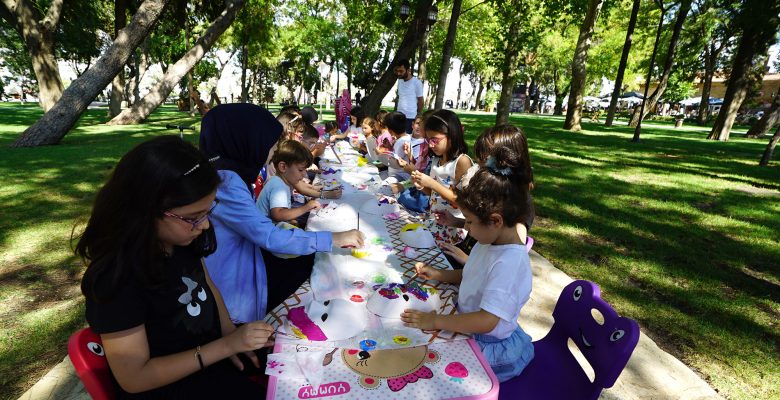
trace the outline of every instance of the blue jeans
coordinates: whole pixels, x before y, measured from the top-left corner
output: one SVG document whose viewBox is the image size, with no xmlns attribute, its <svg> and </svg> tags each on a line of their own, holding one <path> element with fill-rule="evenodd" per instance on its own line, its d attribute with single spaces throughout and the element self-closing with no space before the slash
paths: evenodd
<svg viewBox="0 0 780 400">
<path fill-rule="evenodd" d="M 414 121 L 416 119 L 408 119 L 407 117 L 406 121 L 405 132 L 411 135 L 412 135 L 413 131 L 413 127 Z"/>
</svg>

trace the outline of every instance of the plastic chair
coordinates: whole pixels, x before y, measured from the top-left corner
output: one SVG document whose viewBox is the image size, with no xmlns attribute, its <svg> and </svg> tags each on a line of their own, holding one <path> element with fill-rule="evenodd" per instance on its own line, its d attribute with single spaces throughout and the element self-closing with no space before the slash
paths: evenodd
<svg viewBox="0 0 780 400">
<path fill-rule="evenodd" d="M 564 288 L 553 311 L 554 323 L 549 333 L 541 340 L 534 342 L 535 357 L 520 375 L 500 385 L 499 399 L 597 399 L 604 388 L 613 386 L 629 359 L 638 341 L 640 332 L 638 324 L 629 318 L 620 317 L 608 303 L 601 299 L 599 286 L 589 281 L 576 280 Z M 570 337 L 595 372 L 594 382 L 590 380 L 567 346 Z M 603 317 L 603 324 L 598 324 L 591 312 L 592 308 L 598 310 Z"/>
<path fill-rule="evenodd" d="M 68 344 L 68 354 L 78 376 L 92 399 L 99 400 L 109 400 L 115 398 L 115 391 L 113 379 L 102 345 L 101 338 L 88 327 L 74 333 L 70 338 Z"/>
</svg>

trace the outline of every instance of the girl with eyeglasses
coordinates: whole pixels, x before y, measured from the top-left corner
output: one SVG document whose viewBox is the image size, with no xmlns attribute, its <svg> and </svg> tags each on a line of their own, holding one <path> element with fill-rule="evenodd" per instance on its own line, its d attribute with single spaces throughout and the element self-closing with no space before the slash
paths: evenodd
<svg viewBox="0 0 780 400">
<path fill-rule="evenodd" d="M 467 154 L 468 147 L 465 141 L 463 128 L 458 117 L 454 112 L 447 110 L 439 110 L 430 115 L 424 122 L 424 130 L 429 153 L 431 154 L 430 175 L 417 171 L 412 172 L 411 176 L 413 184 L 430 196 L 430 211 L 434 213 L 446 212 L 462 219 L 462 214 L 455 204 L 456 198 L 453 188 L 471 166 L 473 162 Z M 466 236 L 466 231 L 461 228 L 441 225 L 434 222 L 429 225 L 435 239 L 440 242 L 456 244 L 462 241 Z"/>
<path fill-rule="evenodd" d="M 194 147 L 175 136 L 164 136 L 139 144 L 122 158 L 106 183 L 97 194 L 91 216 L 74 250 L 88 264 L 81 286 L 86 302 L 86 318 L 93 331 L 100 335 L 107 360 L 118 385 L 118 398 L 229 397 L 262 395 L 262 388 L 240 373 L 246 367 L 236 355 L 244 353 L 257 368 L 259 363 L 253 350 L 273 345 L 273 327 L 261 321 L 250 322 L 237 328 L 231 321 L 221 295 L 211 280 L 202 259 L 216 249 L 214 230 L 207 217 L 219 206 L 215 195 L 220 179 L 210 161 Z"/>
</svg>

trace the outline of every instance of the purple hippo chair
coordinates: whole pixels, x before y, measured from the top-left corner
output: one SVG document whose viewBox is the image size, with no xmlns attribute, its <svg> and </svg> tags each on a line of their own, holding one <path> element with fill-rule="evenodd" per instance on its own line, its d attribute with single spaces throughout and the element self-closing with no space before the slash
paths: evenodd
<svg viewBox="0 0 780 400">
<path fill-rule="evenodd" d="M 553 312 L 554 323 L 548 334 L 541 340 L 534 342 L 535 357 L 520 375 L 500 385 L 499 399 L 579 399 L 588 400 L 597 399 L 604 388 L 612 387 L 627 363 L 638 341 L 640 332 L 638 324 L 629 318 L 620 317 L 608 303 L 601 299 L 599 286 L 589 281 L 577 280 L 564 287 Z M 590 380 L 569 349 L 567 343 L 570 337 L 595 372 L 594 382 Z M 597 309 L 603 317 L 603 325 L 594 319 L 591 309 Z"/>
</svg>

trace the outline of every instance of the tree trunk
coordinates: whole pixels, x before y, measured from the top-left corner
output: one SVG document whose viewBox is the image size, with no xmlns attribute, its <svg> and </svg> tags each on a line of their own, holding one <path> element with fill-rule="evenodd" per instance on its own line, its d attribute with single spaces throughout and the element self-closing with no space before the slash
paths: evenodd
<svg viewBox="0 0 780 400">
<path fill-rule="evenodd" d="M 758 55 L 766 54 L 771 43 L 773 43 L 780 24 L 777 15 L 780 10 L 780 3 L 760 0 L 746 1 L 741 14 L 738 18 L 743 31 L 732 64 L 731 73 L 722 106 L 708 139 L 714 140 L 725 141 L 729 139 L 730 131 L 739 109 L 748 93 L 751 80 L 750 76 L 754 58 Z"/>
<path fill-rule="evenodd" d="M 141 45 L 140 52 L 136 52 L 136 68 L 137 72 L 135 76 L 135 82 L 133 88 L 133 104 L 141 100 L 140 91 L 140 84 L 148 69 L 149 63 L 149 38 L 147 37 Z"/>
<path fill-rule="evenodd" d="M 108 84 L 116 74 L 125 64 L 136 48 L 147 36 L 160 16 L 168 0 L 145 0 L 139 7 L 130 24 L 121 31 L 117 39 L 103 54 L 92 67 L 66 89 L 59 101 L 34 124 L 25 130 L 21 136 L 14 142 L 13 147 L 28 147 L 59 143 L 77 121 L 88 105 Z"/>
<path fill-rule="evenodd" d="M 507 34 L 508 36 L 504 38 L 507 42 L 503 53 L 501 90 L 496 110 L 496 125 L 508 123 L 512 91 L 516 83 L 517 77 L 518 63 L 521 38 L 517 37 L 521 32 L 519 25 L 520 23 L 518 18 L 512 18 Z"/>
<path fill-rule="evenodd" d="M 419 47 L 419 52 L 418 67 L 417 76 L 419 80 L 424 81 L 426 80 L 426 66 L 428 47 L 428 34 L 427 30 L 424 30 L 423 37 Z"/>
<path fill-rule="evenodd" d="M 123 111 L 120 115 L 109 121 L 109 125 L 123 125 L 140 123 L 148 117 L 168 96 L 174 87 L 189 70 L 201 59 L 234 19 L 238 10 L 243 6 L 244 0 L 228 0 L 224 11 L 215 20 L 184 56 L 173 65 L 169 67 L 161 81 L 157 83 L 143 99 L 132 107 Z"/>
<path fill-rule="evenodd" d="M 346 70 L 347 76 L 347 89 L 349 92 L 351 98 L 352 80 L 352 53 L 350 50 L 347 60 Z"/>
<path fill-rule="evenodd" d="M 498 103 L 496 109 L 496 125 L 504 124 L 508 123 L 512 91 L 516 82 L 516 73 L 515 73 L 518 55 L 518 53 L 508 49 L 504 53 L 504 60 L 502 64 L 502 73 L 501 90 Z"/>
<path fill-rule="evenodd" d="M 56 32 L 62 12 L 64 0 L 52 0 L 45 16 L 41 14 L 37 4 L 30 0 L 0 0 L 0 6 L 6 11 L 0 14 L 15 29 L 22 39 L 29 54 L 39 88 L 39 103 L 47 113 L 62 96 L 63 86 L 54 54 L 56 46 L 55 41 Z"/>
<path fill-rule="evenodd" d="M 446 86 L 446 82 L 450 67 L 450 62 L 456 37 L 457 29 L 457 23 L 461 12 L 462 4 L 462 0 L 454 0 L 452 12 L 445 41 L 442 52 L 442 60 L 438 82 L 434 107 L 436 109 L 441 109 L 443 106 Z M 460 98 L 460 84 L 459 82 L 458 99 Z M 455 104 L 455 108 L 458 108 L 458 104 Z"/>
<path fill-rule="evenodd" d="M 248 98 L 247 77 L 248 51 L 248 47 L 245 42 L 242 47 L 241 68 L 241 88 L 240 103 L 246 103 Z"/>
<path fill-rule="evenodd" d="M 483 85 L 484 79 L 480 77 L 478 79 L 478 89 L 476 93 L 475 102 L 475 110 L 478 111 L 480 110 L 481 98 L 482 93 L 484 88 L 484 83 Z"/>
<path fill-rule="evenodd" d="M 705 45 L 705 69 L 704 78 L 702 84 L 702 92 L 697 119 L 697 123 L 700 127 L 706 125 L 709 114 L 709 99 L 711 91 L 712 81 L 714 76 L 717 54 L 715 51 L 715 47 L 713 44 Z"/>
<path fill-rule="evenodd" d="M 591 43 L 594 27 L 604 0 L 590 0 L 587 13 L 581 27 L 572 64 L 572 78 L 570 86 L 569 100 L 566 118 L 564 124 L 564 129 L 575 131 L 581 131 L 581 119 L 582 103 L 586 80 L 586 68 L 589 48 Z"/>
<path fill-rule="evenodd" d="M 776 124 L 780 121 L 780 92 L 775 97 L 771 108 L 764 113 L 763 117 L 756 122 L 746 133 L 746 137 L 751 138 L 757 138 L 766 133 Z"/>
<path fill-rule="evenodd" d="M 565 96 L 566 93 L 568 92 L 569 86 L 567 86 L 560 92 L 558 92 L 557 89 L 554 89 L 556 98 L 553 113 L 553 115 L 563 115 L 563 100 Z"/>
<path fill-rule="evenodd" d="M 778 128 L 773 136 L 770 140 L 760 161 L 759 166 L 767 166 L 770 160 L 772 159 L 775 147 L 780 139 L 780 126 Z"/>
<path fill-rule="evenodd" d="M 657 2 L 661 10 L 658 27 L 656 32 L 656 36 L 648 70 L 648 74 L 645 83 L 644 96 L 641 104 L 638 108 L 640 109 L 639 114 L 644 116 L 644 109 L 649 89 L 649 85 L 652 77 L 652 73 L 655 65 L 655 59 L 657 52 L 666 11 L 661 0 Z M 636 125 L 632 141 L 637 143 L 640 141 L 641 125 L 642 120 L 640 119 Z"/>
<path fill-rule="evenodd" d="M 463 64 L 461 61 L 461 66 L 459 69 L 459 74 L 457 94 L 456 101 L 454 107 L 456 109 L 460 108 L 461 94 L 462 90 L 463 68 Z M 442 107 L 439 103 L 438 105 L 438 99 L 439 89 L 437 86 L 437 96 L 436 100 L 437 102 L 434 108 L 438 109 Z M 441 85 L 441 81 L 438 83 Z"/>
<path fill-rule="evenodd" d="M 623 80 L 630 50 L 632 44 L 633 34 L 636 25 L 638 13 L 640 6 L 640 0 L 633 0 L 633 5 L 622 52 L 619 66 L 615 82 L 615 86 L 613 91 L 605 123 L 605 126 L 612 126 L 616 110 L 618 99 L 622 91 Z"/>
<path fill-rule="evenodd" d="M 645 99 L 647 103 L 645 107 L 633 113 L 628 126 L 636 127 L 640 118 L 640 110 L 646 113 L 641 115 L 642 119 L 653 110 L 666 89 L 673 67 L 677 46 L 684 22 L 691 7 L 692 0 L 683 0 L 680 5 L 667 52 L 663 67 L 663 71 L 661 77 L 657 86 L 650 97 Z"/>
<path fill-rule="evenodd" d="M 125 92 L 124 65 L 114 78 L 112 82 L 112 90 L 109 105 L 109 110 L 108 114 L 109 118 L 113 118 L 121 112 L 121 104 L 125 96 Z M 114 5 L 114 13 L 115 17 L 114 24 L 114 41 L 118 37 L 120 30 L 126 26 L 127 22 L 126 14 L 127 8 L 127 4 L 126 0 L 115 0 Z"/>
<path fill-rule="evenodd" d="M 339 93 L 340 85 L 340 75 L 338 67 L 338 63 L 336 60 L 335 66 L 337 78 L 335 96 L 334 95 L 334 100 L 339 98 L 340 96 L 340 91 Z M 335 108 L 335 104 L 334 102 L 334 106 Z"/>
<path fill-rule="evenodd" d="M 433 0 L 419 0 L 415 8 L 414 18 L 410 23 L 399 46 L 393 58 L 393 61 L 384 72 L 370 93 L 363 98 L 363 108 L 366 115 L 375 115 L 379 109 L 382 100 L 396 82 L 396 78 L 393 69 L 396 63 L 402 59 L 408 59 L 419 45 L 427 24 L 427 14 L 432 4 Z"/>
</svg>

